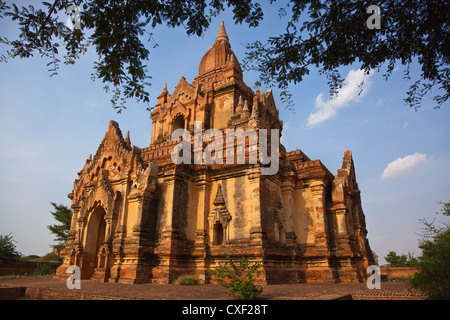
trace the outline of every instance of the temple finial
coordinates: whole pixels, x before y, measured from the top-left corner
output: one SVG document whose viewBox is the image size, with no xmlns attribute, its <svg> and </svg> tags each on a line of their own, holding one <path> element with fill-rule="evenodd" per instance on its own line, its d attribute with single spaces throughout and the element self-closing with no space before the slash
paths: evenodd
<svg viewBox="0 0 450 320">
<path fill-rule="evenodd" d="M 126 136 L 124 140 L 127 145 L 127 146 L 131 148 L 131 141 L 130 136 L 130 132 L 128 129 Z"/>
<path fill-rule="evenodd" d="M 250 113 L 247 100 L 244 101 L 244 106 L 242 112 L 241 118 L 244 120 L 246 120 L 250 117 Z"/>
<path fill-rule="evenodd" d="M 216 37 L 216 42 L 220 41 L 224 41 L 229 42 L 229 39 L 225 29 L 224 23 L 225 22 L 221 21 L 221 25 L 220 26 L 219 31 Z"/>
<path fill-rule="evenodd" d="M 229 59 L 229 63 L 230 65 L 234 65 L 235 63 L 235 61 L 234 54 L 231 54 Z"/>
<path fill-rule="evenodd" d="M 167 87 L 167 83 L 165 83 L 164 87 L 160 95 L 161 96 L 167 95 L 168 93 Z"/>
<path fill-rule="evenodd" d="M 251 119 L 257 119 L 256 105 L 253 105 L 251 115 Z"/>
<path fill-rule="evenodd" d="M 244 103 L 243 111 L 249 112 L 249 109 L 247 100 L 245 100 Z"/>
<path fill-rule="evenodd" d="M 241 113 L 242 109 L 243 111 L 244 104 L 242 96 L 239 96 L 238 104 L 237 105 L 235 111 L 237 113 Z"/>
</svg>

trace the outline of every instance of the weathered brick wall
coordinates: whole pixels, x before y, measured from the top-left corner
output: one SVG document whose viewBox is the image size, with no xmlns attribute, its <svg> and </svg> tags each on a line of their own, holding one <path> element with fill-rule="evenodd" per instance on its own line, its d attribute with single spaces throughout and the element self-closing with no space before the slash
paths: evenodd
<svg viewBox="0 0 450 320">
<path fill-rule="evenodd" d="M 390 278 L 406 278 L 412 275 L 417 272 L 417 268 L 403 267 L 380 267 L 381 275 L 387 275 L 389 279 Z"/>
<path fill-rule="evenodd" d="M 17 275 L 30 274 L 34 273 L 39 263 L 40 264 L 47 264 L 51 266 L 53 272 L 55 272 L 56 268 L 62 263 L 56 262 L 39 262 L 23 261 L 19 261 L 14 263 L 1 264 L 0 267 L 0 276 L 11 275 Z"/>
</svg>

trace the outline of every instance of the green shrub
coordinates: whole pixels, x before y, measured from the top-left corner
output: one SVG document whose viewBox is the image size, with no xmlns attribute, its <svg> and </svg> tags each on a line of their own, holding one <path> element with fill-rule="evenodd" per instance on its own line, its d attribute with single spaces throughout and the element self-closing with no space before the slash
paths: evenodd
<svg viewBox="0 0 450 320">
<path fill-rule="evenodd" d="M 175 282 L 175 284 L 182 285 L 196 285 L 200 282 L 199 281 L 195 275 L 191 275 L 186 274 L 179 276 Z"/>
<path fill-rule="evenodd" d="M 418 268 L 418 272 L 415 273 L 410 280 L 410 284 L 412 288 L 418 289 L 430 299 L 437 300 L 450 300 L 450 230 L 446 231 L 446 232 L 437 236 L 431 241 L 425 241 L 419 246 L 422 250 L 423 254 L 419 259 Z"/>
<path fill-rule="evenodd" d="M 263 288 L 255 283 L 256 279 L 261 273 L 261 263 L 250 263 L 248 258 L 242 257 L 237 266 L 230 257 L 226 253 L 225 256 L 229 262 L 228 264 L 221 264 L 213 269 L 208 269 L 208 274 L 217 277 L 217 282 L 222 286 L 230 290 L 229 295 L 238 299 L 250 300 L 256 297 L 262 293 Z"/>
<path fill-rule="evenodd" d="M 418 258 L 416 266 L 418 270 L 410 279 L 410 286 L 421 291 L 430 299 L 445 300 L 450 300 L 450 223 L 448 220 L 437 224 L 434 219 L 431 223 L 423 219 L 421 221 L 424 226 L 418 248 L 422 249 L 422 256 Z M 450 218 L 450 202 L 443 203 L 443 208 L 436 214 L 442 214 L 446 219 Z"/>
<path fill-rule="evenodd" d="M 1 235 L 0 236 L 0 265 L 3 264 L 10 263 L 14 262 L 18 260 L 20 256 L 20 253 L 16 251 L 16 246 L 15 244 L 16 242 L 11 234 L 11 233 L 5 236 Z"/>
<path fill-rule="evenodd" d="M 52 270 L 50 265 L 46 264 L 38 264 L 36 269 L 34 273 L 32 274 L 35 276 L 45 276 L 50 275 L 52 274 Z"/>
</svg>

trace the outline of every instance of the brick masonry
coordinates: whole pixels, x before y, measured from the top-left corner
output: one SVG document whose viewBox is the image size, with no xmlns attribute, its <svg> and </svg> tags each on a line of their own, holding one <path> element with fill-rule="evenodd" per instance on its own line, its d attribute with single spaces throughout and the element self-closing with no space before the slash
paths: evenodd
<svg viewBox="0 0 450 320">
<path fill-rule="evenodd" d="M 46 264 L 50 266 L 53 272 L 55 272 L 60 263 L 56 262 L 42 262 L 22 261 L 18 261 L 14 263 L 0 264 L 0 276 L 9 275 L 16 275 L 33 274 L 36 270 L 39 265 Z"/>
</svg>

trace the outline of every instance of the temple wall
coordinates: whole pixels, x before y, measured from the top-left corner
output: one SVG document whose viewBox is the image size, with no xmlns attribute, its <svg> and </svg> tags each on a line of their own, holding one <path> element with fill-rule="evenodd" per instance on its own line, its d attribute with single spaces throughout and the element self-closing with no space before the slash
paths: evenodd
<svg viewBox="0 0 450 320">
<path fill-rule="evenodd" d="M 315 239 L 314 234 L 314 221 L 313 217 L 311 213 L 313 208 L 311 207 L 311 203 L 313 199 L 312 191 L 308 188 L 297 188 L 295 192 L 294 200 L 295 208 L 293 219 L 294 230 L 297 236 L 297 240 L 299 245 L 313 244 Z"/>
<path fill-rule="evenodd" d="M 211 211 L 214 207 L 214 201 L 217 191 L 218 185 L 221 184 L 223 196 L 225 200 L 227 209 L 231 216 L 231 219 L 229 223 L 229 240 L 231 241 L 250 237 L 251 219 L 251 214 L 253 206 L 250 190 L 250 184 L 246 176 L 239 176 L 237 177 L 231 177 L 226 179 L 214 181 L 212 183 L 210 194 L 210 199 L 209 206 Z"/>
<path fill-rule="evenodd" d="M 222 95 L 222 96 L 215 97 L 213 105 L 211 109 L 211 127 L 217 129 L 226 128 L 229 120 L 233 114 L 234 103 L 234 99 L 229 96 Z"/>
<path fill-rule="evenodd" d="M 198 193 L 195 182 L 189 180 L 187 184 L 188 188 L 187 193 L 188 193 L 187 206 L 187 211 L 186 218 L 187 218 L 185 235 L 187 240 L 194 241 L 195 239 L 195 234 L 197 227 L 198 202 Z"/>
<path fill-rule="evenodd" d="M 282 228 L 284 228 L 284 221 L 283 206 L 281 198 L 281 191 L 279 185 L 270 179 L 267 178 L 262 180 L 261 187 L 261 219 L 263 230 L 266 234 L 269 239 L 273 241 L 282 241 L 280 234 Z"/>
</svg>

